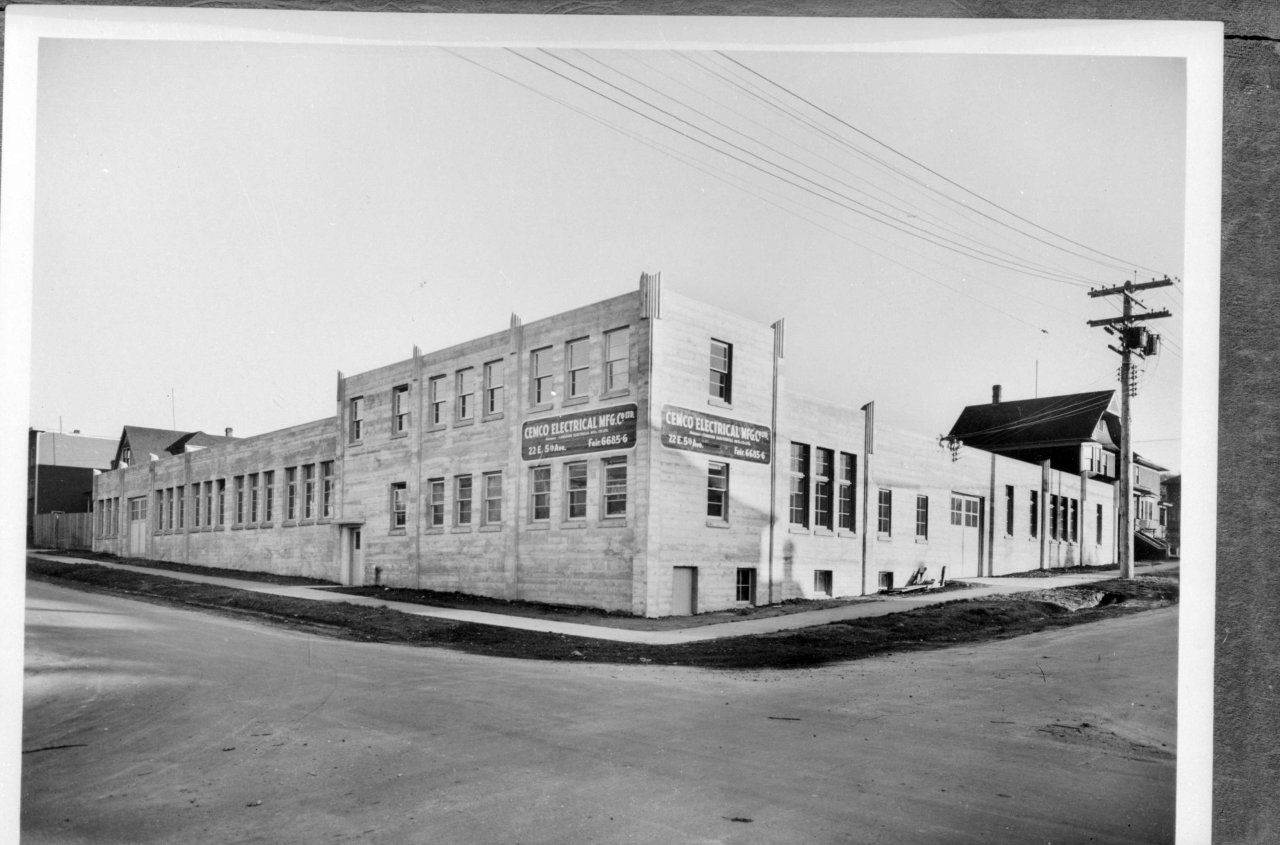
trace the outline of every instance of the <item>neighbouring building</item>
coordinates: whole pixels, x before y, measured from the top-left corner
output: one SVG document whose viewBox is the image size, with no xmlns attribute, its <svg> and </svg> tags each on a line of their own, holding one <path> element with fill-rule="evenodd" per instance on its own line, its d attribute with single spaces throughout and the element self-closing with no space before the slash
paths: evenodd
<svg viewBox="0 0 1280 845">
<path fill-rule="evenodd" d="M 182 452 L 133 449 L 132 461 L 97 478 L 97 548 L 122 555 L 317 577 L 346 584 L 377 584 L 588 606 L 652 616 L 676 615 L 804 597 L 862 595 L 905 582 L 921 565 L 935 578 L 990 575 L 1083 563 L 1110 563 L 1115 557 L 1113 484 L 968 446 L 948 450 L 937 438 L 875 426 L 874 402 L 857 409 L 795 393 L 787 387 L 784 324 L 764 325 L 662 288 L 658 275 L 646 275 L 633 292 L 524 325 L 514 314 L 507 329 L 445 349 L 422 353 L 365 373 L 337 376 L 334 415 L 295 427 Z"/>
<path fill-rule="evenodd" d="M 33 547 L 89 548 L 93 540 L 89 525 L 93 499 L 93 480 L 95 473 L 110 468 L 115 445 L 112 439 L 80 435 L 78 431 L 67 434 L 28 429 L 27 544 Z"/>
</svg>

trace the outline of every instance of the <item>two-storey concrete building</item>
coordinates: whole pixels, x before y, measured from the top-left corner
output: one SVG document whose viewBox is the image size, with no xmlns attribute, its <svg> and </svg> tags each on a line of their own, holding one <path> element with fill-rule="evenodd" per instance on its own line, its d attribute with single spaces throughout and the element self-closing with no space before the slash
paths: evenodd
<svg viewBox="0 0 1280 845">
<path fill-rule="evenodd" d="M 875 427 L 873 403 L 860 408 L 796 395 L 787 387 L 784 324 L 764 325 L 663 289 L 657 276 L 645 275 L 634 292 L 526 324 L 514 317 L 504 331 L 359 374 L 338 375 L 334 416 L 301 426 L 137 463 L 99 476 L 94 493 L 106 514 L 95 547 L 124 555 L 313 576 L 348 584 L 381 584 L 597 607 L 651 616 L 676 615 L 793 598 L 866 594 L 905 581 L 922 565 L 935 577 L 975 576 L 1114 559 L 1114 504 L 1111 484 L 966 447 L 955 453 L 935 438 Z"/>
</svg>

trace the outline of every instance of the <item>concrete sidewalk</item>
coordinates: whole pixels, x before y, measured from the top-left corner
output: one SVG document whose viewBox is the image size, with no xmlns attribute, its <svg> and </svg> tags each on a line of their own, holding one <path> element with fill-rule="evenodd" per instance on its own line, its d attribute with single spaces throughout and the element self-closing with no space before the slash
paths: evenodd
<svg viewBox="0 0 1280 845">
<path fill-rule="evenodd" d="M 331 587 L 291 586 L 149 568 L 53 554 L 28 552 L 29 556 L 57 562 L 96 565 L 188 581 L 307 600 L 338 602 L 374 607 L 384 607 L 409 614 L 516 629 L 639 644 L 670 645 L 804 628 L 850 619 L 882 616 L 945 602 L 1086 584 L 1115 577 L 1115 572 L 1075 573 L 1036 578 L 970 578 L 962 580 L 971 587 L 962 591 L 885 596 L 875 595 L 845 606 L 672 630 L 646 631 L 540 619 L 478 611 L 436 607 L 340 593 Z M 1178 570 L 1178 562 L 1137 567 L 1141 575 Z"/>
</svg>

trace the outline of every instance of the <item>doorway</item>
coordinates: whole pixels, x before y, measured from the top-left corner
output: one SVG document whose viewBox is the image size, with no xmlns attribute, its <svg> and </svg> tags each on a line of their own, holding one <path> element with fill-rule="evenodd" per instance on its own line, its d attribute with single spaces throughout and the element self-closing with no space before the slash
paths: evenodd
<svg viewBox="0 0 1280 845">
<path fill-rule="evenodd" d="M 129 522 L 127 555 L 135 557 L 145 557 L 145 550 L 148 521 L 148 496 L 129 498 L 128 505 Z"/>
<path fill-rule="evenodd" d="M 671 615 L 675 616 L 692 615 L 696 614 L 697 598 L 697 567 L 673 567 Z"/>
<path fill-rule="evenodd" d="M 952 492 L 951 499 L 950 537 L 949 542 L 954 569 L 950 571 L 953 577 L 977 577 L 981 575 L 981 562 L 982 546 L 981 525 L 982 521 L 981 498 Z"/>
<path fill-rule="evenodd" d="M 363 586 L 363 574 L 362 525 L 348 525 L 341 528 L 342 533 L 341 552 L 343 557 L 340 580 L 342 584 L 350 586 Z"/>
</svg>

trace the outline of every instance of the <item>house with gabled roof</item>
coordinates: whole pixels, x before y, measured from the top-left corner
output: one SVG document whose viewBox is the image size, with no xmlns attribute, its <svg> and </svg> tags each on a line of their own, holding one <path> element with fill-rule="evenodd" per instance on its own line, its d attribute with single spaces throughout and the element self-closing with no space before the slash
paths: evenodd
<svg viewBox="0 0 1280 845">
<path fill-rule="evenodd" d="M 1052 469 L 1075 474 L 1086 472 L 1100 481 L 1116 480 L 1118 471 L 1121 428 L 1115 390 L 1109 390 L 1007 401 L 1002 401 L 1000 385 L 995 385 L 991 404 L 966 406 L 948 433 L 948 439 L 958 439 L 965 445 L 1032 463 L 1048 461 Z"/>
<path fill-rule="evenodd" d="M 123 429 L 110 469 L 114 469 L 145 461 L 182 454 L 186 452 L 233 441 L 232 429 L 227 428 L 225 436 L 209 435 L 202 431 L 190 432 L 126 425 Z"/>
</svg>

